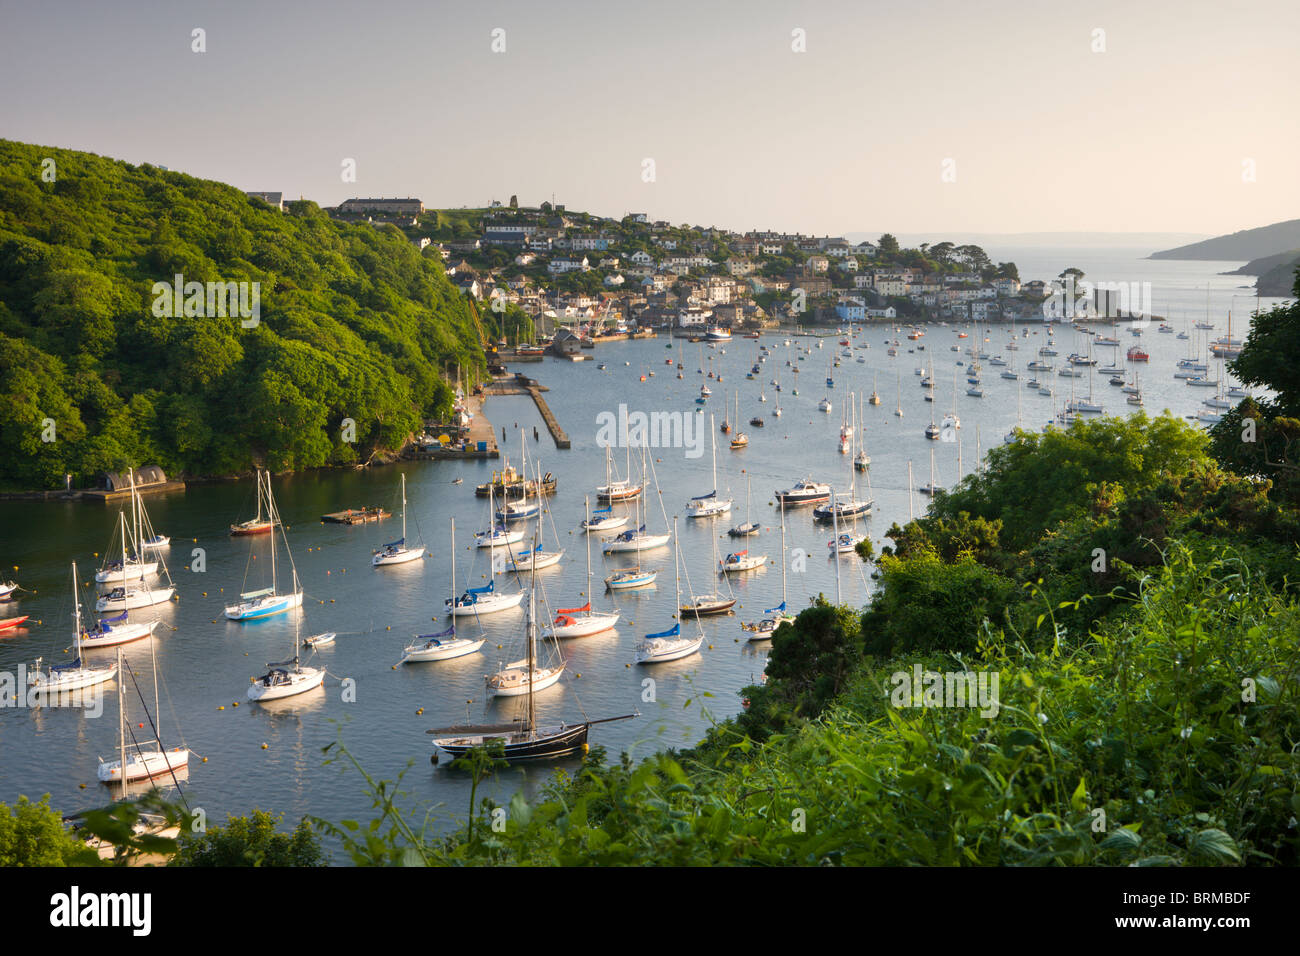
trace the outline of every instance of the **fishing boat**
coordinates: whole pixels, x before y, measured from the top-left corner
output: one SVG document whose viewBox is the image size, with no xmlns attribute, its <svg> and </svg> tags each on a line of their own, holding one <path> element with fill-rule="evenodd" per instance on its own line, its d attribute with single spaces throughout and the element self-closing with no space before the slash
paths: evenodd
<svg viewBox="0 0 1300 956">
<path fill-rule="evenodd" d="M 636 664 L 662 663 L 688 657 L 698 652 L 704 641 L 704 634 L 697 618 L 696 623 L 698 637 L 685 637 L 681 635 L 680 619 L 668 630 L 646 635 L 636 648 L 635 659 Z M 678 569 L 679 561 L 676 535 L 674 534 L 675 583 L 676 589 L 674 607 L 680 607 L 680 574 Z"/>
<path fill-rule="evenodd" d="M 374 550 L 372 558 L 372 566 L 376 567 L 403 564 L 423 558 L 425 551 L 424 547 L 410 548 L 406 546 L 407 530 L 406 516 L 407 504 L 405 489 L 405 473 L 401 474 L 402 536 L 397 541 L 390 542 L 380 549 Z"/>
<path fill-rule="evenodd" d="M 127 696 L 123 687 L 118 696 L 119 706 L 119 759 L 114 761 L 99 760 L 96 777 L 100 782 L 111 785 L 115 783 L 120 785 L 124 797 L 130 782 L 170 776 L 174 781 L 176 772 L 188 767 L 190 752 L 186 747 L 165 748 L 156 735 L 153 739 L 135 740 L 135 730 L 131 731 L 133 750 L 128 754 L 126 739 L 127 724 L 125 703 Z M 149 718 L 148 726 L 155 727 L 159 706 L 156 648 L 151 643 L 151 657 L 155 695 L 155 716 Z M 122 669 L 122 650 L 118 647 L 117 668 L 134 683 L 134 675 Z M 144 701 L 137 684 L 137 695 Z"/>
<path fill-rule="evenodd" d="M 300 617 L 295 619 L 294 656 L 286 661 L 268 663 L 268 672 L 253 681 L 247 693 L 247 700 L 264 703 L 302 694 L 322 686 L 326 669 L 302 666 L 298 652 L 297 636 L 301 621 Z"/>
<path fill-rule="evenodd" d="M 1139 346 L 1135 345 L 1127 349 L 1126 357 L 1128 361 L 1137 362 L 1149 362 L 1149 354 Z"/>
<path fill-rule="evenodd" d="M 691 498 L 686 507 L 686 517 L 691 518 L 707 518 L 730 513 L 733 503 L 730 498 L 719 497 L 717 491 L 716 458 L 716 442 L 711 429 L 710 434 L 712 469 L 712 490 L 706 494 Z M 711 415 L 711 426 L 714 421 Z"/>
<path fill-rule="evenodd" d="M 587 600 L 582 607 L 559 609 L 551 625 L 543 632 L 543 636 L 557 638 L 575 638 L 588 636 L 609 630 L 617 624 L 621 613 L 617 610 L 608 612 L 593 611 L 590 598 L 591 588 L 591 566 L 590 537 L 586 537 L 586 575 L 587 585 L 585 593 Z M 586 500 L 586 508 L 590 511 L 590 499 Z"/>
<path fill-rule="evenodd" d="M 292 570 L 292 586 L 290 592 L 282 593 L 278 590 L 278 567 L 276 557 L 276 540 L 273 534 L 270 548 L 271 586 L 257 590 L 241 593 L 239 603 L 225 608 L 226 619 L 241 621 L 260 619 L 280 614 L 302 606 L 303 593 L 277 508 L 273 498 L 269 471 L 266 472 L 265 491 L 267 513 L 272 524 L 280 529 Z"/>
<path fill-rule="evenodd" d="M 76 563 L 72 562 L 72 581 L 74 600 L 74 644 L 76 651 L 76 659 L 66 664 L 52 665 L 46 670 L 42 671 L 43 658 L 37 658 L 33 670 L 33 675 L 29 677 L 29 686 L 32 692 L 38 694 L 53 694 L 85 688 L 103 683 L 114 678 L 119 670 L 119 664 L 108 664 L 88 665 L 82 661 L 82 633 L 79 594 L 77 588 Z M 19 618 L 19 623 L 27 618 Z"/>
</svg>

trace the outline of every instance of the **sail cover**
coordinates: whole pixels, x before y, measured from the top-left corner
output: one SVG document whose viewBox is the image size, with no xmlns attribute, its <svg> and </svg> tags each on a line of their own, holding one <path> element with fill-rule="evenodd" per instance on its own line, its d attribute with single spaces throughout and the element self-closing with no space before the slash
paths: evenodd
<svg viewBox="0 0 1300 956">
<path fill-rule="evenodd" d="M 704 495 L 692 497 L 691 500 L 694 501 L 706 500 L 714 498 L 716 495 L 716 489 Z"/>
<path fill-rule="evenodd" d="M 733 563 L 744 557 L 749 553 L 745 550 L 737 553 L 727 554 L 726 563 Z"/>
<path fill-rule="evenodd" d="M 404 547 L 405 538 L 403 537 L 389 543 L 384 546 L 387 549 L 399 548 Z"/>
<path fill-rule="evenodd" d="M 591 514 L 601 514 L 612 513 L 612 506 L 606 506 L 606 507 L 594 509 Z"/>
<path fill-rule="evenodd" d="M 568 615 L 577 613 L 590 612 L 591 608 L 590 602 L 581 607 L 565 609 L 559 609 L 556 611 L 557 615 Z"/>
<path fill-rule="evenodd" d="M 468 588 L 468 593 L 473 594 L 494 593 L 494 581 L 489 581 L 488 585 L 475 588 Z"/>
<path fill-rule="evenodd" d="M 784 601 L 777 606 L 773 608 L 764 610 L 764 614 L 768 614 L 776 612 L 786 612 L 786 602 Z"/>
<path fill-rule="evenodd" d="M 124 611 L 119 616 L 103 619 L 99 619 L 99 624 L 101 627 L 109 624 L 116 623 L 126 620 L 128 616 L 128 611 Z"/>
<path fill-rule="evenodd" d="M 674 637 L 680 635 L 680 625 L 675 623 L 672 628 L 666 631 L 658 633 L 646 635 L 646 639 L 650 640 L 658 638 Z"/>
<path fill-rule="evenodd" d="M 441 638 L 450 637 L 455 638 L 455 627 L 454 625 L 443 631 L 431 634 L 418 635 L 416 640 L 423 640 L 427 641 L 432 645 L 437 645 L 441 644 Z"/>
</svg>

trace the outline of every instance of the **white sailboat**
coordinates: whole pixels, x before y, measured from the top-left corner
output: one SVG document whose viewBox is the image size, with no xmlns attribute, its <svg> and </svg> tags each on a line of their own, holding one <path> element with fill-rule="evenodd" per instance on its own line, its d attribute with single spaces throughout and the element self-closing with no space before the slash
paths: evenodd
<svg viewBox="0 0 1300 956">
<path fill-rule="evenodd" d="M 160 568 L 167 585 L 146 584 L 144 576 L 136 583 L 129 583 L 125 580 L 106 594 L 100 596 L 96 603 L 96 612 L 123 611 L 160 604 L 171 600 L 176 591 L 165 562 L 160 555 L 158 562 L 144 562 L 143 565 Z M 133 470 L 130 474 L 133 521 L 131 537 L 132 546 L 138 551 L 138 542 L 146 536 L 155 537 L 147 513 L 136 489 Z M 122 514 L 121 529 L 122 544 L 120 566 L 123 572 L 134 562 L 128 561 L 127 550 L 128 527 Z"/>
<path fill-rule="evenodd" d="M 187 747 L 165 749 L 159 738 L 146 741 L 133 741 L 133 750 L 128 754 L 126 742 L 125 686 L 119 694 L 119 760 L 105 761 L 101 758 L 97 770 L 98 781 L 108 784 L 119 783 L 125 796 L 128 782 L 170 776 L 186 768 L 191 754 Z M 158 684 L 156 649 L 151 644 L 151 657 L 155 694 L 155 716 L 150 719 L 150 725 L 155 727 L 158 713 Z M 122 669 L 122 651 L 118 648 L 118 668 Z"/>
<path fill-rule="evenodd" d="M 463 656 L 477 651 L 485 642 L 486 638 L 473 639 L 457 637 L 454 621 L 452 627 L 437 633 L 417 636 L 414 642 L 405 647 L 401 663 L 424 662 L 443 660 Z M 451 586 L 449 603 L 454 603 L 456 594 L 455 575 L 455 521 L 451 518 Z"/>
<path fill-rule="evenodd" d="M 33 692 L 43 695 L 75 690 L 92 686 L 111 680 L 118 672 L 119 664 L 88 665 L 83 662 L 81 641 L 82 633 L 79 596 L 77 588 L 76 563 L 72 562 L 72 579 L 74 599 L 74 641 L 76 649 L 76 658 L 68 664 L 53 665 L 43 672 L 41 668 L 43 658 L 37 658 L 29 685 Z"/>
<path fill-rule="evenodd" d="M 563 557 L 564 550 L 558 547 L 558 535 L 552 518 L 551 524 L 553 533 L 557 542 L 557 551 L 544 551 L 540 541 L 531 549 L 520 552 L 509 547 L 509 563 L 510 569 L 517 573 L 524 571 L 541 570 L 557 566 Z M 541 477 L 540 466 L 536 467 L 540 487 Z M 544 524 L 544 519 L 539 522 L 538 536 L 540 539 L 541 529 L 540 525 Z"/>
<path fill-rule="evenodd" d="M 251 701 L 267 702 L 301 694 L 320 687 L 323 683 L 326 671 L 322 668 L 302 667 L 298 651 L 298 637 L 301 618 L 295 620 L 294 657 L 285 661 L 268 663 L 268 672 L 260 678 L 254 680 L 247 693 L 247 699 Z"/>
<path fill-rule="evenodd" d="M 285 530 L 273 498 L 270 472 L 266 471 L 265 488 L 267 512 L 272 526 L 272 535 L 270 545 L 271 587 L 241 593 L 237 604 L 225 608 L 226 619 L 238 621 L 255 620 L 277 615 L 302 606 L 303 592 L 288 544 Z M 278 567 L 276 557 L 276 528 L 280 532 L 291 567 L 291 590 L 281 593 L 278 587 Z"/>
<path fill-rule="evenodd" d="M 552 686 L 559 681 L 567 665 L 555 640 L 550 641 L 557 659 L 548 666 L 538 666 L 536 656 L 536 587 L 534 583 L 528 590 L 529 598 L 526 637 L 527 653 L 525 658 L 510 663 L 485 678 L 487 693 L 491 696 L 516 696 L 529 695 Z"/>
<path fill-rule="evenodd" d="M 786 545 L 784 515 L 784 504 L 780 509 L 782 542 L 781 547 L 782 563 L 782 602 L 774 608 L 764 610 L 764 614 L 773 616 L 763 618 L 755 624 L 741 625 L 751 633 L 750 641 L 758 641 L 769 640 L 782 623 L 793 622 L 796 616 L 787 612 L 786 573 Z"/>
<path fill-rule="evenodd" d="M 657 579 L 658 569 L 641 568 L 638 551 L 638 560 L 636 566 L 617 568 L 603 580 L 609 590 L 633 590 L 652 586 Z M 640 508 L 641 502 L 638 498 L 636 505 L 636 515 L 638 524 L 640 527 Z"/>
<path fill-rule="evenodd" d="M 586 539 L 586 602 L 582 607 L 560 609 L 556 611 L 556 616 L 551 626 L 544 630 L 543 635 L 547 637 L 560 638 L 572 638 L 583 637 L 603 632 L 612 628 L 618 623 L 620 611 L 605 612 L 593 611 L 591 603 L 591 561 L 590 536 Z M 590 502 L 589 497 L 586 501 L 586 509 L 590 514 Z"/>
<path fill-rule="evenodd" d="M 388 543 L 384 547 L 373 552 L 372 566 L 377 567 L 391 565 L 405 564 L 422 558 L 426 552 L 422 544 L 419 548 L 410 548 L 406 546 L 407 532 L 406 513 L 407 507 L 405 473 L 401 474 L 402 536 L 396 541 Z"/>
<path fill-rule="evenodd" d="M 666 546 L 671 537 L 671 533 L 655 533 L 647 531 L 646 524 L 641 524 L 637 529 L 625 531 L 612 538 L 604 539 L 603 550 L 605 554 L 628 552 L 640 552 Z M 657 491 L 657 475 L 654 482 Z M 643 448 L 643 468 L 644 466 L 644 446 Z M 653 463 L 650 469 L 653 475 Z M 662 498 L 660 502 L 662 510 Z"/>
<path fill-rule="evenodd" d="M 717 490 L 716 459 L 716 443 L 713 430 L 714 418 L 710 415 L 710 429 L 712 468 L 712 490 L 705 495 L 694 497 L 687 503 L 686 512 L 688 518 L 701 518 L 712 517 L 729 513 L 733 504 L 732 499 L 719 497 Z"/>
<path fill-rule="evenodd" d="M 676 621 L 672 628 L 662 632 L 646 635 L 642 641 L 638 643 L 635 654 L 635 663 L 640 664 L 661 663 L 685 658 L 698 652 L 705 638 L 702 628 L 697 618 L 696 622 L 698 637 L 690 638 L 682 637 L 681 633 L 680 620 Z M 677 537 L 674 533 L 675 585 L 676 589 L 674 607 L 680 607 L 680 574 L 678 569 L 679 557 Z M 674 532 L 676 528 L 674 520 Z"/>
<path fill-rule="evenodd" d="M 733 537 L 740 537 L 751 536 L 759 533 L 761 529 L 760 523 L 752 521 L 752 479 L 747 475 L 747 498 L 746 521 L 742 524 L 730 529 L 728 534 Z"/>
</svg>

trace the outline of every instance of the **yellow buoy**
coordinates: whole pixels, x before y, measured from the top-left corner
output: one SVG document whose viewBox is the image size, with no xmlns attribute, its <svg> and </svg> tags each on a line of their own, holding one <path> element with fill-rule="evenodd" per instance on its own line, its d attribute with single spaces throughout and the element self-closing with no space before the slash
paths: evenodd
<svg viewBox="0 0 1300 956">
<path fill-rule="evenodd" d="M 202 759 L 201 757 L 201 762 L 206 763 L 208 759 L 209 758 L 204 757 Z"/>
<path fill-rule="evenodd" d="M 260 748 L 264 750 L 268 749 L 268 744 L 264 742 L 263 742 Z"/>
<path fill-rule="evenodd" d="M 217 708 L 220 711 L 224 711 L 225 708 L 224 705 L 222 705 Z"/>
</svg>

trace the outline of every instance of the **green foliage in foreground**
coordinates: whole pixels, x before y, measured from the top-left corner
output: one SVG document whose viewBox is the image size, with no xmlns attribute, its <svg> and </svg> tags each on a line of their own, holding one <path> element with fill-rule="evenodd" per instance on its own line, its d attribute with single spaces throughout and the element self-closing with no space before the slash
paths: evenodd
<svg viewBox="0 0 1300 956">
<path fill-rule="evenodd" d="M 492 829 L 489 802 L 474 829 L 438 843 L 378 839 L 353 848 L 358 863 L 617 865 L 818 864 L 944 865 L 1221 864 L 1300 862 L 1300 842 L 1291 821 L 1300 810 L 1300 767 L 1292 750 L 1300 725 L 1294 690 L 1300 613 L 1230 553 L 1200 565 L 1185 549 L 1174 549 L 1166 565 L 1146 579 L 1129 614 L 1075 646 L 1034 653 L 1020 635 L 992 633 L 972 655 L 896 660 L 867 666 L 822 718 L 759 745 L 725 724 L 697 752 L 605 767 L 591 761 L 573 780 L 561 777 L 539 804 L 516 796 L 507 807 L 504 828 Z M 938 671 L 994 671 L 999 675 L 997 716 L 966 707 L 900 707 L 890 700 L 896 673 L 911 673 L 916 662 Z M 1054 628 L 1050 611 L 1040 627 Z"/>
<path fill-rule="evenodd" d="M 229 816 L 224 827 L 216 827 L 203 834 L 186 834 L 181 837 L 177 854 L 170 865 L 217 867 L 246 866 L 281 867 L 310 867 L 326 865 L 319 838 L 308 820 L 302 820 L 290 835 L 276 831 L 280 817 L 255 808 L 249 816 Z"/>
<path fill-rule="evenodd" d="M 294 202 L 284 214 L 227 185 L 83 153 L 0 140 L 0 455 L 4 485 L 58 488 L 66 471 L 88 484 L 99 472 L 148 463 L 192 475 L 223 475 L 250 470 L 256 461 L 278 471 L 352 462 L 376 449 L 399 448 L 425 417 L 448 413 L 452 396 L 447 380 L 459 363 L 467 376 L 483 368 L 480 323 L 431 250 L 422 255 L 398 228 L 334 222 L 311 202 Z M 245 329 L 239 316 L 158 317 L 153 284 L 172 283 L 177 273 L 187 282 L 260 283 L 260 323 Z M 344 443 L 340 428 L 344 417 L 356 422 L 356 445 Z M 55 422 L 55 441 L 42 441 L 46 418 Z M 54 160 L 55 181 L 43 180 L 44 159 Z"/>
<path fill-rule="evenodd" d="M 87 865 L 95 862 L 96 854 L 67 831 L 58 812 L 50 807 L 48 794 L 35 804 L 26 797 L 20 797 L 13 807 L 0 802 L 0 868 L 14 867 Z"/>
</svg>

